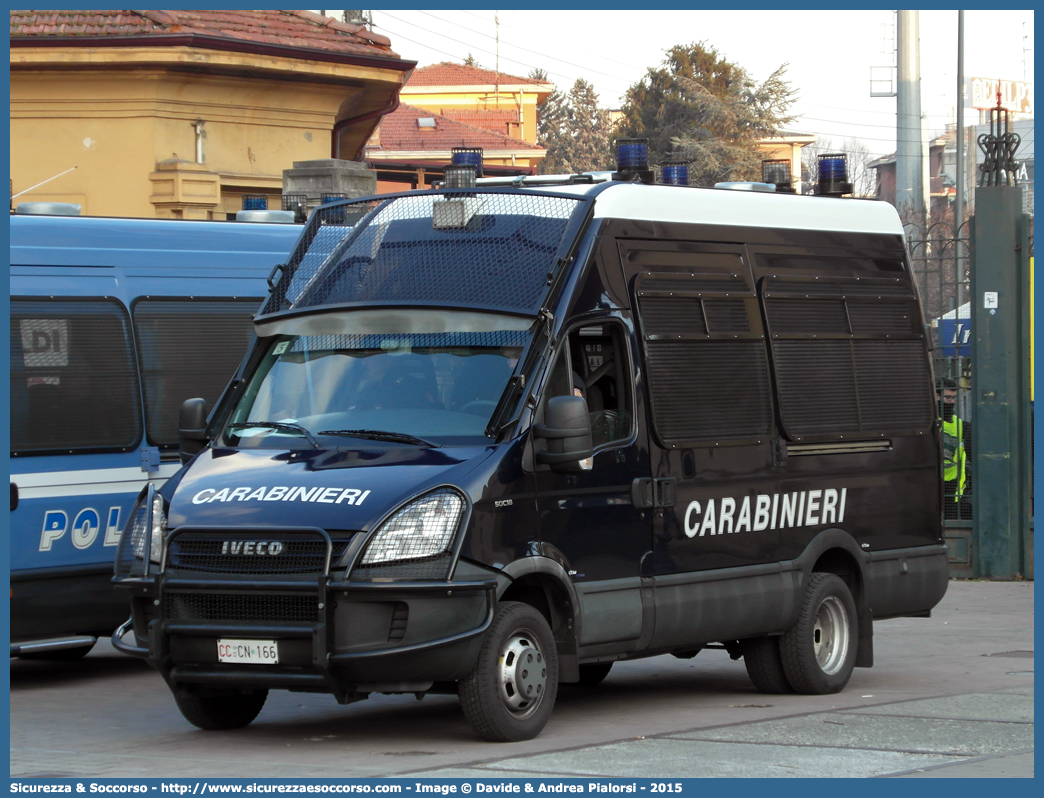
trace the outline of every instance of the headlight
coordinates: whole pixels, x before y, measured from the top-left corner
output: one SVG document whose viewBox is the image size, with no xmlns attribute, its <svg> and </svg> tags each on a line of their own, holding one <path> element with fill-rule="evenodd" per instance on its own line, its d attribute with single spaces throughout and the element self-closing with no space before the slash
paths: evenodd
<svg viewBox="0 0 1044 798">
<path fill-rule="evenodd" d="M 444 488 L 424 496 L 404 506 L 383 522 L 371 540 L 360 564 L 365 566 L 380 563 L 421 559 L 441 554 L 448 550 L 451 546 L 465 507 L 464 498 L 454 490 Z"/>
<path fill-rule="evenodd" d="M 132 513 L 131 520 L 126 533 L 130 536 L 130 543 L 134 557 L 138 559 L 143 559 L 147 532 L 150 538 L 149 559 L 156 564 L 160 563 L 162 554 L 162 542 L 166 527 L 165 503 L 163 497 L 158 493 L 153 493 L 151 513 L 147 512 L 147 500 L 140 503 Z M 146 530 L 147 525 L 151 528 Z"/>
</svg>

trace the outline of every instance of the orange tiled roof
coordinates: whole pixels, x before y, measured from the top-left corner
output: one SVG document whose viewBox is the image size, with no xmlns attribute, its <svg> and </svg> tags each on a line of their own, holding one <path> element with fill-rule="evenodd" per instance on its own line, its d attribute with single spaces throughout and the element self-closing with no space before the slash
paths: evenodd
<svg viewBox="0 0 1044 798">
<path fill-rule="evenodd" d="M 415 69 L 407 85 L 411 87 L 430 86 L 460 86 L 506 84 L 511 85 L 524 84 L 545 87 L 550 91 L 554 88 L 551 83 L 526 77 L 520 77 L 481 68 L 449 62 L 448 61 Z"/>
<path fill-rule="evenodd" d="M 452 120 L 480 128 L 511 135 L 511 125 L 520 125 L 518 110 L 477 110 L 467 109 L 463 110 L 449 109 L 442 109 L 442 115 Z"/>
<path fill-rule="evenodd" d="M 106 36 L 196 34 L 254 43 L 324 50 L 336 53 L 392 57 L 398 57 L 390 48 L 390 40 L 363 27 L 344 23 L 309 11 L 296 10 L 209 10 L 143 11 L 113 10 L 89 11 L 64 10 L 11 10 L 10 15 L 10 36 L 22 39 L 45 37 L 49 39 L 62 38 L 76 44 L 89 37 Z"/>
<path fill-rule="evenodd" d="M 378 157 L 382 152 L 397 151 L 418 151 L 422 150 L 445 151 L 457 146 L 478 147 L 491 150 L 542 150 L 540 146 L 502 134 L 465 124 L 427 110 L 401 103 L 396 110 L 382 118 L 376 138 L 380 143 L 376 146 L 367 146 L 367 157 Z M 434 118 L 436 128 L 420 129 L 416 121 L 420 118 Z"/>
</svg>

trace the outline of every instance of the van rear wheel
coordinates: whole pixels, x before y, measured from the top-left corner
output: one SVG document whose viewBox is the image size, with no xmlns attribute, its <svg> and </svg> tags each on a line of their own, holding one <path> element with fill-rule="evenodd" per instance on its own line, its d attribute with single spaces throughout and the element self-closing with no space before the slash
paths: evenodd
<svg viewBox="0 0 1044 798">
<path fill-rule="evenodd" d="M 187 721 L 204 730 L 230 730 L 244 727 L 251 723 L 260 712 L 267 698 L 268 690 L 258 690 L 248 693 L 211 696 L 199 696 L 184 694 L 175 694 L 176 704 Z"/>
<path fill-rule="evenodd" d="M 785 694 L 792 693 L 793 689 L 788 681 L 783 667 L 779 645 L 780 638 L 776 636 L 771 637 L 748 638 L 740 641 L 743 653 L 743 659 L 749 677 L 759 692 L 770 694 Z"/>
<path fill-rule="evenodd" d="M 789 682 L 799 694 L 829 694 L 839 692 L 847 685 L 854 667 L 858 637 L 858 624 L 854 600 L 846 584 L 838 576 L 829 573 L 815 572 L 811 577 L 796 624 L 781 637 L 779 645 L 783 669 Z"/>
<path fill-rule="evenodd" d="M 557 693 L 558 681 L 557 652 L 551 630 L 542 614 L 529 605 L 518 602 L 504 602 L 500 606 L 488 631 L 474 669 L 458 684 L 458 693 L 465 716 L 476 733 L 486 740 L 502 742 L 527 740 L 536 737 L 545 726 L 552 712 Z"/>
</svg>

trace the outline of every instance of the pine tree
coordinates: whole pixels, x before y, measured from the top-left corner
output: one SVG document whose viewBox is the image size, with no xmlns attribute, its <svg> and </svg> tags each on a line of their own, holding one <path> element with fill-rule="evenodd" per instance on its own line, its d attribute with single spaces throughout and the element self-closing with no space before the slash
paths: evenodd
<svg viewBox="0 0 1044 798">
<path fill-rule="evenodd" d="M 757 147 L 758 140 L 775 134 L 793 118 L 786 113 L 794 94 L 785 79 L 786 64 L 781 66 L 761 84 L 757 84 L 742 67 L 726 60 L 714 48 L 701 43 L 675 46 L 668 51 L 661 67 L 648 69 L 646 76 L 627 90 L 620 136 L 649 138 L 651 163 L 677 159 L 690 161 L 690 182 L 697 185 L 712 185 L 719 180 L 760 180 L 760 154 Z"/>
<path fill-rule="evenodd" d="M 567 174 L 611 168 L 613 162 L 611 150 L 611 127 L 608 111 L 598 108 L 597 97 L 591 85 L 582 79 L 578 79 L 568 94 L 564 95 L 556 88 L 538 110 L 538 142 L 548 153 L 537 168 L 541 174 Z M 533 69 L 529 74 L 530 78 L 547 81 L 547 72 L 541 69 Z"/>
<path fill-rule="evenodd" d="M 566 164 L 570 172 L 575 173 L 605 169 L 612 165 L 609 112 L 598 107 L 596 95 L 592 86 L 581 78 L 577 80 L 569 94 L 567 102 L 567 119 L 566 128 L 569 144 Z"/>
</svg>

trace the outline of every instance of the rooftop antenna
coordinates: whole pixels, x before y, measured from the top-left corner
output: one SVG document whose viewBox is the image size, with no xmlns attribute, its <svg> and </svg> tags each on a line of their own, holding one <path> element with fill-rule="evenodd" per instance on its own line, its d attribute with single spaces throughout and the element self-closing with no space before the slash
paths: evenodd
<svg viewBox="0 0 1044 798">
<path fill-rule="evenodd" d="M 495 40 L 496 44 L 495 65 L 495 90 L 496 106 L 499 110 L 499 20 L 498 11 L 495 11 L 494 21 L 495 23 Z"/>
</svg>

